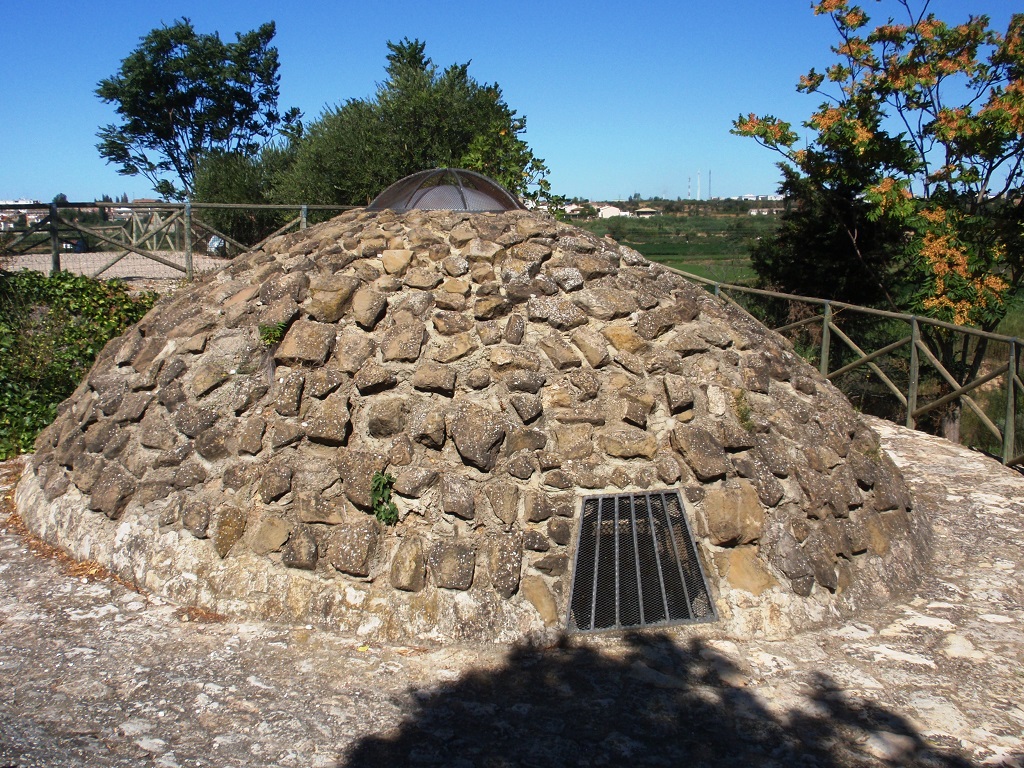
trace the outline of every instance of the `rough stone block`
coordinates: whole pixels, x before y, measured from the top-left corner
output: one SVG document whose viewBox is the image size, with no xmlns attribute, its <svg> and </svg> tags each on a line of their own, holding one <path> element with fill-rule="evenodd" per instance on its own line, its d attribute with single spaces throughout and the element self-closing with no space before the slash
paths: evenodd
<svg viewBox="0 0 1024 768">
<path fill-rule="evenodd" d="M 390 571 L 390 580 L 393 587 L 399 590 L 413 592 L 420 592 L 426 585 L 426 567 L 422 540 L 417 537 L 402 539 L 393 558 Z"/>
<path fill-rule="evenodd" d="M 727 545 L 748 544 L 757 540 L 761 536 L 765 517 L 765 510 L 760 502 L 755 488 L 752 483 L 746 480 L 738 480 L 733 484 L 717 486 L 708 489 L 703 505 L 707 536 L 712 543 L 719 546 Z"/>
<path fill-rule="evenodd" d="M 779 584 L 760 558 L 756 547 L 740 546 L 716 552 L 714 556 L 717 571 L 722 579 L 732 587 L 756 595 L 760 595 Z"/>
<path fill-rule="evenodd" d="M 92 487 L 89 504 L 90 509 L 102 512 L 111 519 L 118 519 L 122 514 L 136 490 L 137 483 L 134 477 L 116 462 L 107 462 L 103 467 L 96 482 Z"/>
<path fill-rule="evenodd" d="M 442 508 L 444 512 L 466 520 L 473 520 L 475 513 L 475 506 L 473 490 L 469 482 L 453 474 L 446 473 L 441 476 L 440 484 Z"/>
<path fill-rule="evenodd" d="M 275 360 L 282 365 L 297 365 L 319 366 L 327 360 L 332 351 L 336 333 L 335 325 L 300 319 L 292 324 L 287 333 L 275 352 Z"/>
<path fill-rule="evenodd" d="M 312 403 L 305 417 L 305 433 L 310 441 L 334 446 L 343 445 L 348 437 L 350 418 L 348 393 L 338 392 L 331 395 L 322 401 L 316 401 Z"/>
<path fill-rule="evenodd" d="M 492 480 L 485 487 L 484 492 L 490 504 L 492 512 L 505 526 L 511 526 L 518 519 L 519 501 L 519 489 L 518 484 L 497 480 Z"/>
<path fill-rule="evenodd" d="M 357 290 L 352 299 L 351 312 L 353 317 L 360 326 L 368 330 L 373 330 L 385 314 L 387 307 L 387 299 L 381 292 L 369 287 L 364 287 Z"/>
<path fill-rule="evenodd" d="M 534 576 L 527 576 L 523 581 L 521 590 L 524 596 L 537 611 L 541 619 L 546 626 L 554 626 L 558 624 L 560 618 L 555 600 L 542 577 Z"/>
<path fill-rule="evenodd" d="M 369 575 L 372 561 L 378 547 L 381 533 L 379 523 L 373 518 L 367 516 L 353 523 L 338 526 L 332 531 L 328 547 L 328 557 L 331 564 L 336 570 L 353 576 L 364 577 Z"/>
<path fill-rule="evenodd" d="M 558 334 L 552 334 L 545 337 L 538 342 L 538 346 L 547 356 L 556 369 L 561 370 L 580 366 L 581 362 L 571 345 Z"/>
<path fill-rule="evenodd" d="M 512 597 L 518 590 L 521 576 L 523 551 L 523 538 L 520 532 L 492 535 L 489 545 L 488 567 L 491 579 L 492 588 L 502 597 L 507 599 Z"/>
<path fill-rule="evenodd" d="M 682 455 L 698 479 L 704 482 L 708 482 L 725 475 L 729 468 L 728 457 L 717 439 L 706 430 L 695 426 L 684 425 L 673 430 L 670 437 L 673 448 Z"/>
<path fill-rule="evenodd" d="M 246 527 L 247 515 L 240 509 L 232 505 L 222 505 L 214 512 L 208 530 L 208 534 L 218 555 L 222 559 L 226 557 L 234 544 L 242 538 Z"/>
<path fill-rule="evenodd" d="M 436 481 L 438 477 L 438 472 L 428 467 L 409 466 L 404 468 L 398 472 L 393 488 L 394 492 L 409 498 L 420 498 Z"/>
<path fill-rule="evenodd" d="M 428 568 L 434 584 L 439 587 L 460 590 L 468 590 L 472 584 L 475 572 L 475 549 L 467 544 L 454 541 L 442 541 L 435 542 L 430 551 L 428 559 Z"/>
<path fill-rule="evenodd" d="M 344 483 L 345 496 L 355 505 L 363 509 L 372 509 L 372 478 L 375 472 L 383 472 L 387 464 L 387 457 L 381 454 L 360 450 L 348 449 L 340 452 L 338 459 L 338 467 Z"/>
<path fill-rule="evenodd" d="M 641 457 L 650 460 L 654 458 L 657 453 L 657 442 L 654 435 L 642 429 L 628 426 L 606 428 L 599 433 L 598 442 L 602 450 L 609 456 L 626 459 Z"/>
<path fill-rule="evenodd" d="M 506 432 L 504 420 L 491 410 L 477 405 L 464 403 L 457 407 L 450 416 L 447 426 L 448 434 L 454 442 L 459 454 L 465 462 L 483 471 L 490 471 L 496 463 Z"/>
<path fill-rule="evenodd" d="M 412 378 L 412 384 L 414 388 L 424 391 L 435 392 L 449 397 L 453 395 L 456 381 L 456 371 L 449 366 L 427 361 L 418 366 Z"/>
<path fill-rule="evenodd" d="M 282 563 L 287 567 L 303 570 L 315 570 L 318 559 L 318 548 L 316 538 L 311 527 L 304 524 L 298 524 L 291 532 L 287 543 L 282 551 Z"/>
</svg>

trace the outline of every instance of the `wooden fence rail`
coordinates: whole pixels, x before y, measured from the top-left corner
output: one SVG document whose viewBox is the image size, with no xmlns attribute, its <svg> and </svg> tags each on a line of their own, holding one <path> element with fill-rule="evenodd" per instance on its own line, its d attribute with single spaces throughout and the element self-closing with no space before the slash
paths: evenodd
<svg viewBox="0 0 1024 768">
<path fill-rule="evenodd" d="M 815 315 L 773 329 L 780 333 L 818 325 L 822 331 L 819 347 L 819 371 L 831 381 L 860 367 L 867 367 L 896 398 L 906 410 L 905 426 L 915 428 L 920 417 L 957 400 L 975 415 L 980 423 L 1001 445 L 1001 457 L 1004 464 L 1014 466 L 1024 463 L 1024 454 L 1016 452 L 1017 404 L 1024 388 L 1019 372 L 1020 354 L 1024 340 L 923 317 L 814 298 L 722 283 L 668 267 L 672 271 L 703 286 L 750 315 L 750 310 L 735 299 L 734 295 L 743 294 L 783 300 L 815 308 Z M 942 328 L 966 339 L 1006 344 L 1009 349 L 1004 364 L 960 381 L 949 371 L 921 338 L 922 327 Z M 910 334 L 868 353 L 838 326 L 835 319 L 837 309 L 849 314 L 858 314 L 906 323 Z M 997 379 L 1003 379 L 1005 390 L 1005 408 L 1001 429 L 969 393 Z M 905 393 L 878 365 L 876 361 L 909 346 L 908 386 Z M 925 404 L 919 404 L 922 375 L 922 358 L 951 390 Z M 832 338 L 837 339 L 855 356 L 854 360 L 830 371 Z"/>
<path fill-rule="evenodd" d="M 295 228 L 306 229 L 310 211 L 347 211 L 353 206 L 198 203 L 187 201 L 183 203 L 160 202 L 127 204 L 104 202 L 80 203 L 33 203 L 0 205 L 0 211 L 34 212 L 45 213 L 39 220 L 15 230 L 9 230 L 11 239 L 0 245 L 0 255 L 16 255 L 35 247 L 48 235 L 51 258 L 51 272 L 60 271 L 62 247 L 64 243 L 76 241 L 85 236 L 114 249 L 118 255 L 90 274 L 98 278 L 131 253 L 181 272 L 188 281 L 193 278 L 193 251 L 197 240 L 217 236 L 237 252 L 257 249 L 271 238 Z M 245 244 L 203 221 L 200 217 L 203 210 L 294 211 L 297 215 L 257 243 Z M 125 226 L 89 226 L 62 214 L 67 211 L 103 211 L 128 212 L 130 217 Z M 161 255 L 157 251 L 184 252 L 180 262 Z"/>
</svg>

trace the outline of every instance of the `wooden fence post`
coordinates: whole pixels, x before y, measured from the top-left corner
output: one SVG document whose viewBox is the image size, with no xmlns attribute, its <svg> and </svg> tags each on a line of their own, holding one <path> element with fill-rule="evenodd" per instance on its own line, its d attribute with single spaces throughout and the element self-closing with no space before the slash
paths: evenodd
<svg viewBox="0 0 1024 768">
<path fill-rule="evenodd" d="M 832 307 L 830 302 L 826 301 L 824 305 L 824 311 L 822 335 L 821 350 L 821 356 L 819 370 L 823 377 L 828 375 L 830 351 L 830 343 L 832 316 Z"/>
<path fill-rule="evenodd" d="M 300 218 L 300 226 L 299 228 L 303 230 L 307 228 L 308 214 L 308 208 L 306 204 L 301 205 Z"/>
<path fill-rule="evenodd" d="M 1006 464 L 1014 458 L 1015 444 L 1015 416 L 1016 390 L 1015 379 L 1017 375 L 1017 344 L 1012 340 L 1009 344 L 1009 352 L 1007 376 L 1007 396 L 1003 434 L 1003 463 Z"/>
<path fill-rule="evenodd" d="M 61 271 L 60 245 L 58 228 L 59 218 L 58 209 L 56 203 L 51 203 L 49 215 L 49 227 L 51 246 L 51 276 Z"/>
<path fill-rule="evenodd" d="M 185 265 L 186 279 L 191 282 L 193 278 L 193 263 L 192 240 L 192 218 L 191 203 L 190 199 L 185 199 L 184 216 L 185 256 Z"/>
<path fill-rule="evenodd" d="M 919 380 L 919 351 L 918 346 L 920 342 L 920 328 L 916 317 L 911 317 L 911 345 L 910 350 L 911 354 L 910 365 L 906 426 L 912 429 L 916 427 L 916 421 L 913 415 L 917 408 L 917 404 Z"/>
</svg>

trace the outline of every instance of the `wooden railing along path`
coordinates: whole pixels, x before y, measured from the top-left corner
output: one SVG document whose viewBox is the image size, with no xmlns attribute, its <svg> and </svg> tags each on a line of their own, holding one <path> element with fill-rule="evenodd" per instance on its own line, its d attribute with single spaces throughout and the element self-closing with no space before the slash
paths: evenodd
<svg viewBox="0 0 1024 768">
<path fill-rule="evenodd" d="M 310 211 L 346 211 L 353 206 L 196 203 L 186 201 L 182 203 L 154 202 L 126 204 L 103 202 L 81 203 L 33 203 L 0 205 L 0 211 L 46 211 L 45 215 L 22 229 L 10 231 L 11 241 L 3 244 L 0 255 L 16 255 L 30 248 L 39 248 L 41 238 L 48 236 L 51 256 L 51 272 L 60 271 L 63 246 L 84 236 L 115 251 L 115 256 L 92 271 L 90 276 L 100 278 L 116 264 L 130 254 L 135 254 L 182 273 L 190 281 L 193 275 L 193 252 L 196 242 L 212 236 L 218 237 L 238 252 L 258 249 L 269 239 L 295 228 L 306 229 Z M 202 220 L 199 215 L 203 210 L 293 211 L 297 214 L 274 232 L 253 244 L 242 243 Z M 113 211 L 128 211 L 131 216 L 127 226 L 120 224 L 88 225 L 61 215 L 64 210 L 102 210 Z M 156 252 L 161 250 L 180 252 L 183 256 L 180 262 Z"/>
<path fill-rule="evenodd" d="M 957 400 L 967 407 L 1001 447 L 1001 459 L 1008 467 L 1024 463 L 1024 454 L 1018 453 L 1016 435 L 1016 413 L 1018 399 L 1024 387 L 1020 374 L 1020 355 L 1024 340 L 929 318 L 738 285 L 726 284 L 668 267 L 685 278 L 702 284 L 716 295 L 752 315 L 750 308 L 739 303 L 733 294 L 744 294 L 794 302 L 812 308 L 813 315 L 772 329 L 781 333 L 815 325 L 820 327 L 819 370 L 822 375 L 831 380 L 865 366 L 900 403 L 906 413 L 905 425 L 914 429 L 921 417 Z M 959 381 L 942 363 L 922 339 L 922 329 L 941 329 L 959 335 L 966 350 L 969 344 L 994 342 L 1007 345 L 1006 362 Z M 859 314 L 906 324 L 906 335 L 873 351 L 865 351 L 835 322 L 839 311 L 844 313 Z M 1001 378 L 1004 389 L 1002 429 L 969 393 Z M 878 363 L 881 359 L 898 351 L 909 346 L 909 359 L 905 392 Z M 921 389 L 923 366 L 926 362 L 950 390 L 924 404 Z M 852 361 L 830 371 L 833 338 L 838 339 L 854 357 Z"/>
</svg>

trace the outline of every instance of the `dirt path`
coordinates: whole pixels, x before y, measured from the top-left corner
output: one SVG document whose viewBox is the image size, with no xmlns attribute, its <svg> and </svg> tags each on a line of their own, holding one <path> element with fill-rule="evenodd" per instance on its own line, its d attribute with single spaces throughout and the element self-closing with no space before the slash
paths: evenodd
<svg viewBox="0 0 1024 768">
<path fill-rule="evenodd" d="M 619 765 L 854 766 L 1024 766 L 1024 477 L 980 455 L 879 421 L 885 444 L 913 486 L 935 509 L 937 555 L 932 576 L 901 603 L 780 642 L 724 640 L 709 627 L 563 644 L 557 648 L 464 647 L 432 648 L 366 646 L 357 638 L 307 628 L 210 621 L 34 550 L 9 514 L 17 466 L 2 465 L 0 529 L 0 766 L 560 766 Z"/>
</svg>

